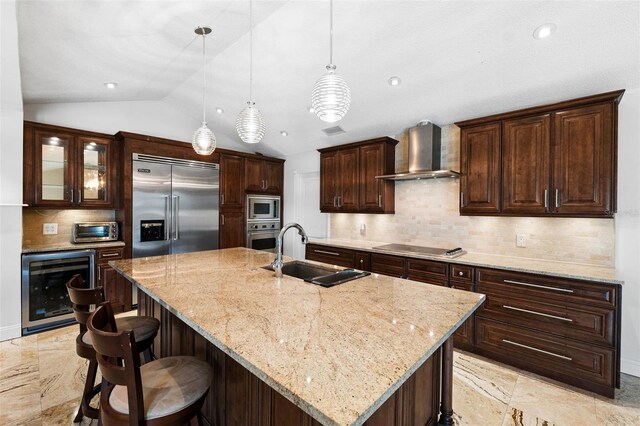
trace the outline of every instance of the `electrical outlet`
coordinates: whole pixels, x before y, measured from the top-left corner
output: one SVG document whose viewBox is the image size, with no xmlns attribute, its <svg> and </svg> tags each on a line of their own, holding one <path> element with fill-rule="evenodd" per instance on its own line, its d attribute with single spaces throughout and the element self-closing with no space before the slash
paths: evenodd
<svg viewBox="0 0 640 426">
<path fill-rule="evenodd" d="M 56 223 L 44 223 L 43 226 L 43 235 L 54 235 L 58 234 L 58 224 Z"/>
<path fill-rule="evenodd" d="M 516 246 L 522 248 L 526 247 L 526 234 L 517 234 L 516 239 Z"/>
</svg>

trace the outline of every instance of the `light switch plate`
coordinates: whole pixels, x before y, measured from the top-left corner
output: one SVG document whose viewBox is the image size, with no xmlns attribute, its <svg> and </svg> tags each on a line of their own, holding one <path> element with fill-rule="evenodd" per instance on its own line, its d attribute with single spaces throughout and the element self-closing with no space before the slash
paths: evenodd
<svg viewBox="0 0 640 426">
<path fill-rule="evenodd" d="M 516 246 L 522 248 L 526 247 L 526 234 L 517 234 L 516 239 Z"/>
<path fill-rule="evenodd" d="M 43 226 L 43 235 L 54 235 L 58 234 L 58 224 L 56 223 L 44 223 Z"/>
</svg>

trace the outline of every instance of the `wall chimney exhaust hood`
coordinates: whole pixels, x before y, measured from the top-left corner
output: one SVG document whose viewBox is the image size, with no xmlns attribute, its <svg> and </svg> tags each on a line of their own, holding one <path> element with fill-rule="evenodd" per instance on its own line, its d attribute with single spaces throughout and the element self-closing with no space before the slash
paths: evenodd
<svg viewBox="0 0 640 426">
<path fill-rule="evenodd" d="M 409 170 L 398 172 L 392 175 L 388 175 L 376 176 L 376 179 L 397 180 L 412 180 L 459 177 L 459 172 L 440 169 L 441 145 L 441 128 L 429 121 L 421 121 L 417 126 L 409 129 L 408 154 L 408 158 Z"/>
</svg>

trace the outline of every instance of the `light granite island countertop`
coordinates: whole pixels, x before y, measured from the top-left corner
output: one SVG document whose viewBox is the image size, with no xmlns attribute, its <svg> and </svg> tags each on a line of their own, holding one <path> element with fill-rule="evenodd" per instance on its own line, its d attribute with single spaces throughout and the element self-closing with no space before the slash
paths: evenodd
<svg viewBox="0 0 640 426">
<path fill-rule="evenodd" d="M 225 354 L 320 423 L 328 425 L 361 425 L 431 357 L 440 353 L 439 349 L 452 334 L 484 301 L 484 295 L 375 274 L 326 289 L 292 277 L 275 278 L 273 271 L 260 268 L 274 260 L 274 254 L 242 248 L 113 261 L 109 264 L 136 285 L 142 293 L 190 327 Z"/>
</svg>

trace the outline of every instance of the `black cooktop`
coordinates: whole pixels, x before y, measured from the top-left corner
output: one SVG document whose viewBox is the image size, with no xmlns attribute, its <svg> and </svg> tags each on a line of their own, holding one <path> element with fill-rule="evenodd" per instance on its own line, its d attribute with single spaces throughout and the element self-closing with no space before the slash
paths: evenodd
<svg viewBox="0 0 640 426">
<path fill-rule="evenodd" d="M 412 254 L 421 254 L 446 258 L 454 258 L 464 254 L 467 252 L 460 248 L 448 249 L 429 247 L 400 244 L 387 244 L 373 247 L 373 249 L 407 253 Z"/>
</svg>

